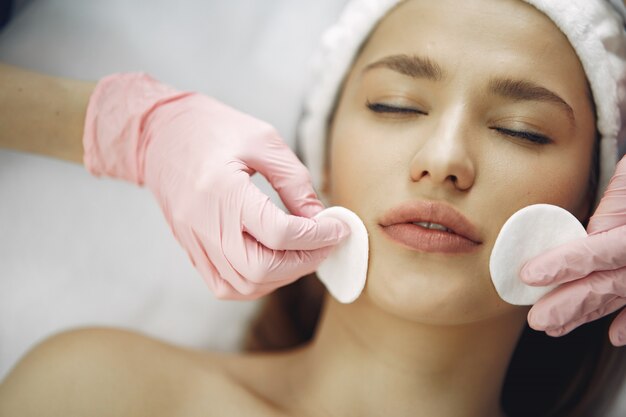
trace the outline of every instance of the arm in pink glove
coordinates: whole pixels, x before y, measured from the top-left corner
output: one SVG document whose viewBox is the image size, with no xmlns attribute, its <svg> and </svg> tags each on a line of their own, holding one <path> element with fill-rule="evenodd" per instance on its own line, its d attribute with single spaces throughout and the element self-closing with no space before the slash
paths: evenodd
<svg viewBox="0 0 626 417">
<path fill-rule="evenodd" d="M 192 262 L 217 297 L 232 299 L 252 299 L 262 296 L 315 270 L 336 244 L 349 234 L 349 229 L 343 223 L 331 218 L 309 219 L 323 208 L 313 190 L 308 172 L 271 126 L 201 94 L 177 91 L 156 81 L 145 74 L 116 74 L 101 80 L 92 94 L 88 107 L 83 141 L 85 150 L 84 161 L 88 170 L 95 175 L 107 175 L 147 186 L 155 195 L 175 236 L 187 252 Z M 285 214 L 251 182 L 250 177 L 257 171 L 264 175 L 277 191 L 292 215 Z"/>
<path fill-rule="evenodd" d="M 551 336 L 564 335 L 580 325 L 610 314 L 626 305 L 626 156 L 618 164 L 614 175 L 596 211 L 590 220 L 587 229 L 590 236 L 558 247 L 529 261 L 521 271 L 521 279 L 531 285 L 564 284 L 549 293 L 533 306 L 528 315 L 529 326 L 537 330 L 543 330 Z M 610 341 L 617 346 L 626 345 L 626 310 L 624 310 L 612 322 L 609 332 Z"/>
</svg>

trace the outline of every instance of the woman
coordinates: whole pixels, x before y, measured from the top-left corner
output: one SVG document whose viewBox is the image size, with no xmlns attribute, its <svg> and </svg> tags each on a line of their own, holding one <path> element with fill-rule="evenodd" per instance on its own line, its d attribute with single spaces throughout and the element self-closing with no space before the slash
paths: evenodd
<svg viewBox="0 0 626 417">
<path fill-rule="evenodd" d="M 330 203 L 350 208 L 362 218 L 370 235 L 370 256 L 367 285 L 360 299 L 345 306 L 326 296 L 323 312 L 312 341 L 279 353 L 225 355 L 180 349 L 138 335 L 112 330 L 86 330 L 59 335 L 36 348 L 11 373 L 0 389 L 0 415 L 223 415 L 368 416 L 393 415 L 464 416 L 565 415 L 599 410 L 597 391 L 608 394 L 613 386 L 604 370 L 615 370 L 617 351 L 597 343 L 606 332 L 605 322 L 575 332 L 560 345 L 544 339 L 530 343 L 531 349 L 542 344 L 541 356 L 555 346 L 561 357 L 573 346 L 583 346 L 582 363 L 573 375 L 557 375 L 561 369 L 538 369 L 557 376 L 550 384 L 562 383 L 545 400 L 530 390 L 546 380 L 531 380 L 511 357 L 528 347 L 524 332 L 527 308 L 507 305 L 496 294 L 489 279 L 488 261 L 494 241 L 504 221 L 519 208 L 539 202 L 563 206 L 585 223 L 594 207 L 597 143 L 594 103 L 583 67 L 567 38 L 544 13 L 519 0 L 440 0 L 409 0 L 390 10 L 360 50 L 342 86 L 328 131 L 329 146 L 322 188 Z M 286 344 L 295 345 L 302 337 L 297 335 Z"/>
</svg>

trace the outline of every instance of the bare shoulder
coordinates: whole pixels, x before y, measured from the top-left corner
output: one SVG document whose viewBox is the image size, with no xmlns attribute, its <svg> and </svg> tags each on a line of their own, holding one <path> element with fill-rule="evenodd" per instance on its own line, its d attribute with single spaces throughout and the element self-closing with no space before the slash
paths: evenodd
<svg viewBox="0 0 626 417">
<path fill-rule="evenodd" d="M 234 362 L 232 358 L 224 360 L 222 355 L 181 348 L 135 333 L 121 330 L 97 328 L 76 330 L 60 334 L 48 339 L 28 353 L 0 386 L 0 416 L 71 416 L 75 415 L 106 416 L 146 416 L 175 415 L 179 416 L 222 415 L 235 415 L 247 410 L 254 415 L 280 416 L 277 411 L 231 376 L 222 363 Z"/>
</svg>

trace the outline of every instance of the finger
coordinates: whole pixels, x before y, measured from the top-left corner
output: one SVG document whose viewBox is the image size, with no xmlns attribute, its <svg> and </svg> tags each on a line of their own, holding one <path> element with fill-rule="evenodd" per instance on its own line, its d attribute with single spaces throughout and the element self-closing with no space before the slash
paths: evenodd
<svg viewBox="0 0 626 417">
<path fill-rule="evenodd" d="M 221 278 L 217 270 L 206 256 L 200 251 L 195 249 L 191 252 L 188 252 L 189 257 L 193 265 L 199 273 L 216 298 L 226 300 L 231 299 L 235 299 L 239 293 L 225 280 Z"/>
<path fill-rule="evenodd" d="M 301 277 L 314 272 L 322 261 L 335 249 L 331 246 L 309 251 L 276 251 L 265 247 L 249 234 L 243 233 L 242 246 L 230 244 L 225 246 L 225 254 L 231 264 L 239 273 L 252 283 L 259 284 L 276 284 L 283 287 Z"/>
<path fill-rule="evenodd" d="M 626 268 L 616 271 L 603 271 L 594 273 L 578 281 L 563 284 L 541 298 L 530 310 L 528 316 L 529 325 L 533 328 L 539 330 L 561 327 L 570 322 L 574 322 L 580 318 L 600 309 L 617 298 L 621 298 L 625 294 L 626 286 Z"/>
<path fill-rule="evenodd" d="M 252 155 L 247 155 L 244 162 L 264 176 L 278 193 L 289 212 L 295 215 L 310 218 L 320 212 L 324 207 L 322 203 L 317 197 L 312 184 L 310 173 L 289 147 L 273 128 L 269 128 L 263 138 L 263 147 L 261 151 L 257 150 Z"/>
<path fill-rule="evenodd" d="M 615 346 L 622 346 L 626 345 L 626 309 L 622 310 L 613 321 L 609 329 L 609 336 L 611 343 Z"/>
<path fill-rule="evenodd" d="M 243 200 L 242 215 L 243 230 L 249 233 L 266 247 L 276 250 L 310 250 L 335 245 L 347 237 L 350 233 L 348 226 L 336 219 L 328 217 L 317 219 L 310 219 L 286 214 L 272 203 L 270 199 L 247 179 Z"/>
<path fill-rule="evenodd" d="M 213 240 L 204 238 L 194 231 L 190 229 L 191 238 L 194 242 L 192 252 L 197 268 L 201 268 L 201 273 L 205 274 L 209 277 L 207 282 L 211 285 L 213 290 L 218 298 L 227 299 L 254 299 L 259 290 L 259 286 L 247 280 L 237 272 L 223 255 L 222 248 L 209 246 Z M 205 248 L 211 248 L 212 257 L 210 259 Z M 211 264 L 212 268 L 206 266 Z"/>
<path fill-rule="evenodd" d="M 549 336 L 558 337 L 565 335 L 582 325 L 606 316 L 621 308 L 626 304 L 626 300 L 621 298 L 617 298 L 612 301 L 607 303 L 597 310 L 590 313 L 573 321 L 560 326 L 545 329 L 545 331 Z"/>
<path fill-rule="evenodd" d="M 626 155 L 617 165 L 615 173 L 611 179 L 598 207 L 589 222 L 587 229 L 589 233 L 596 233 L 610 230 L 616 227 L 626 225 Z"/>
<path fill-rule="evenodd" d="M 612 270 L 626 266 L 626 229 L 626 225 L 609 231 L 578 239 L 559 246 L 528 261 L 523 267 L 520 273 L 520 278 L 529 285 L 543 285 L 558 284 L 580 279 L 595 271 L 603 271 Z"/>
<path fill-rule="evenodd" d="M 305 274 L 298 274 L 297 268 L 292 274 L 275 274 L 270 262 L 297 262 L 289 258 L 291 254 L 285 251 L 274 251 L 265 247 L 247 233 L 242 231 L 238 216 L 228 216 L 223 219 L 223 232 L 221 238 L 221 246 L 224 257 L 229 265 L 245 282 L 245 289 L 242 294 L 256 298 L 278 287 L 286 285 L 294 281 Z"/>
</svg>

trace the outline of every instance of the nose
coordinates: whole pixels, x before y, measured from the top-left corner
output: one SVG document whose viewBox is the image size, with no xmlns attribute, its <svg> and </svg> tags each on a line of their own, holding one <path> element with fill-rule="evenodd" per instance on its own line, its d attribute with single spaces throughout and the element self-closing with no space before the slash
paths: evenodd
<svg viewBox="0 0 626 417">
<path fill-rule="evenodd" d="M 420 145 L 410 163 L 410 172 L 411 180 L 415 182 L 429 181 L 438 186 L 445 186 L 462 191 L 468 190 L 473 186 L 475 178 L 475 164 L 469 151 L 470 141 L 468 129 L 468 123 L 462 116 L 462 110 L 452 114 L 448 114 L 433 122 L 433 128 L 428 132 L 423 132 L 428 136 L 419 141 Z"/>
</svg>

